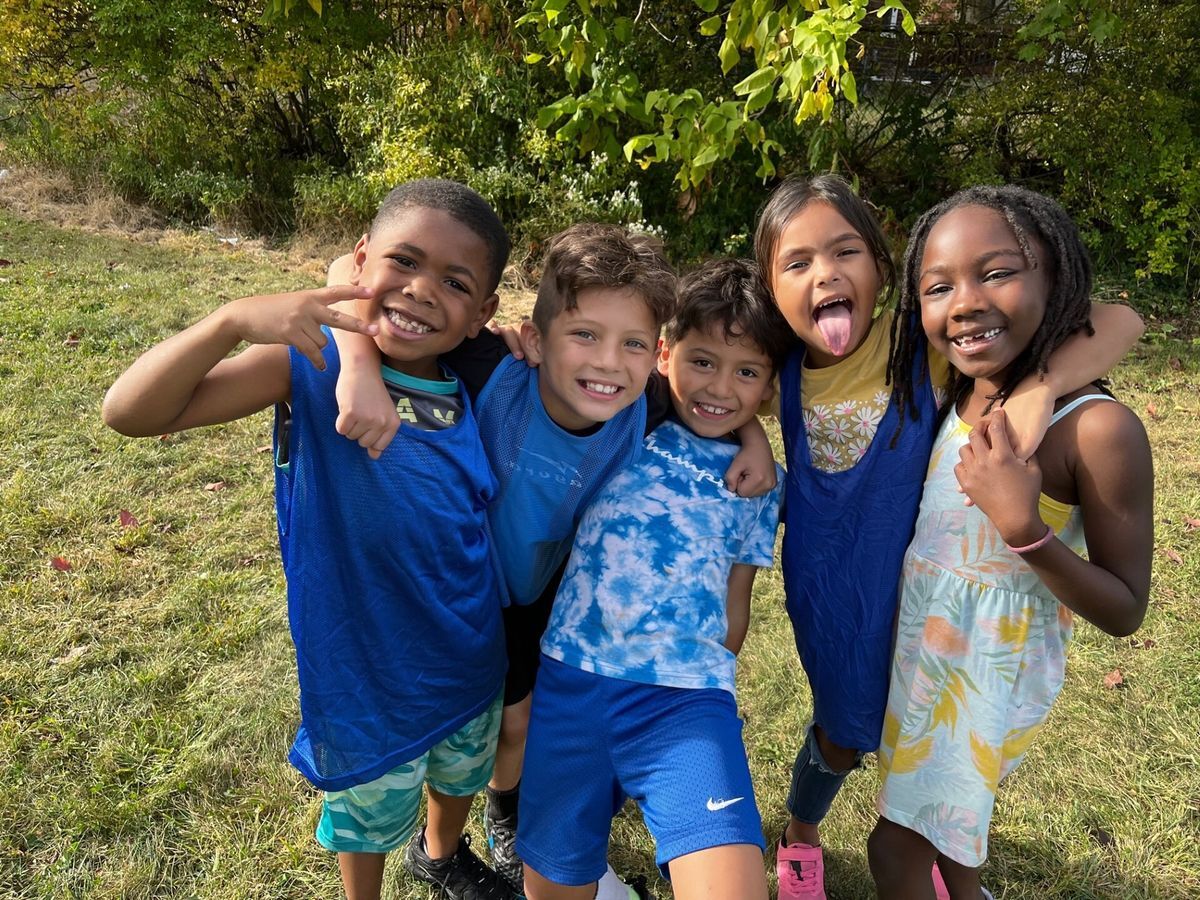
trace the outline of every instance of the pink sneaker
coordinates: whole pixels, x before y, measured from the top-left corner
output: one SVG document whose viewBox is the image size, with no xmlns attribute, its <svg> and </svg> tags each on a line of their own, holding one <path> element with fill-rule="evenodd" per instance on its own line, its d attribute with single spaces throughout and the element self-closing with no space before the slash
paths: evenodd
<svg viewBox="0 0 1200 900">
<path fill-rule="evenodd" d="M 777 847 L 776 869 L 779 883 L 778 900 L 826 900 L 824 885 L 824 869 L 822 848 L 802 843 L 795 843 L 785 846 L 781 840 Z"/>
</svg>

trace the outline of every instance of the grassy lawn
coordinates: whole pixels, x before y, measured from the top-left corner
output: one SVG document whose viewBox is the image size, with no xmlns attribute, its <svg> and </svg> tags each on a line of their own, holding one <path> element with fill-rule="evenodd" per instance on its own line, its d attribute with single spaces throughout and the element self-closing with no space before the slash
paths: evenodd
<svg viewBox="0 0 1200 900">
<path fill-rule="evenodd" d="M 225 249 L 209 235 L 175 237 L 152 245 L 32 223 L 0 212 L 0 614 L 0 898 L 287 898 L 339 896 L 336 866 L 312 839 L 320 800 L 284 759 L 297 718 L 295 677 L 274 528 L 268 414 L 223 427 L 155 440 L 128 440 L 104 429 L 98 411 L 104 389 L 139 352 L 228 298 L 316 284 L 321 273 L 266 253 Z M 999 797 L 985 882 L 1002 898 L 1200 897 L 1200 451 L 1200 347 L 1161 333 L 1138 348 L 1114 376 L 1115 391 L 1147 422 L 1157 462 L 1155 578 L 1149 617 L 1134 640 L 1117 640 L 1081 623 L 1073 646 L 1067 686 L 1048 727 Z M 810 703 L 782 604 L 778 570 L 759 578 L 754 625 L 739 669 L 746 735 L 768 836 L 780 834 L 788 774 Z M 829 893 L 832 898 L 872 897 L 863 844 L 874 818 L 875 771 L 872 764 L 848 782 L 825 828 Z M 615 825 L 613 859 L 620 870 L 653 873 L 653 849 L 635 813 L 627 812 Z M 427 898 L 391 866 L 389 897 Z M 1119 670 L 1121 684 L 1108 687 L 1105 677 Z"/>
</svg>

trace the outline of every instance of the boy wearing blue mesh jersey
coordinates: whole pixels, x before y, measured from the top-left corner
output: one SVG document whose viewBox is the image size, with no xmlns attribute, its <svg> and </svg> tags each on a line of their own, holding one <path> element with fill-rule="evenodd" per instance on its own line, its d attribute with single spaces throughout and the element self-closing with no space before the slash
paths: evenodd
<svg viewBox="0 0 1200 900">
<path fill-rule="evenodd" d="M 112 386 L 103 405 L 106 423 L 127 435 L 144 436 L 230 421 L 276 404 L 276 505 L 300 689 L 301 723 L 288 758 L 309 781 L 326 792 L 316 837 L 337 854 L 346 895 L 355 898 L 379 898 L 386 853 L 405 843 L 416 828 L 423 786 L 428 792 L 429 820 L 419 839 L 428 852 L 417 874 L 456 900 L 510 900 L 511 891 L 471 850 L 462 832 L 474 796 L 490 777 L 498 730 L 505 662 L 498 587 L 486 530 L 485 509 L 496 488 L 468 399 L 439 356 L 482 328 L 498 306 L 495 292 L 509 252 L 508 237 L 491 207 L 476 193 L 454 181 L 422 180 L 404 184 L 388 195 L 353 257 L 348 286 L 235 300 L 144 354 Z M 335 434 L 335 385 L 341 362 L 328 328 L 349 329 L 373 337 L 395 396 L 419 414 L 396 438 L 405 449 L 375 463 Z M 330 307 L 331 302 L 361 298 L 362 322 Z M 331 545 L 329 532 L 351 535 L 354 540 Z M 252 346 L 226 359 L 242 340 Z"/>
<path fill-rule="evenodd" d="M 753 420 L 791 343 L 789 332 L 751 264 L 728 260 L 708 265 L 682 281 L 678 311 L 668 325 L 657 368 L 667 377 L 674 415 L 647 438 L 640 458 L 605 485 L 583 516 L 542 645 L 543 657 L 532 710 L 516 852 L 526 863 L 525 890 L 529 900 L 591 900 L 604 869 L 611 820 L 628 796 L 637 801 L 656 843 L 658 863 L 672 879 L 675 898 L 730 897 L 766 899 L 762 826 L 753 795 L 734 694 L 735 657 L 746 634 L 752 585 L 757 568 L 771 565 L 781 492 L 746 499 L 726 488 L 722 475 L 739 448 L 731 433 Z"/>
</svg>

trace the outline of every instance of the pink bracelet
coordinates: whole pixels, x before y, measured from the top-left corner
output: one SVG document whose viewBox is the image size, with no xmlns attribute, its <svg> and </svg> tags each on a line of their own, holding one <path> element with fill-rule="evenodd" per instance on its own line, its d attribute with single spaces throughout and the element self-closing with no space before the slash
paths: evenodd
<svg viewBox="0 0 1200 900">
<path fill-rule="evenodd" d="M 1045 534 L 1035 542 L 1021 547 L 1015 547 L 1006 544 L 1006 549 L 1015 554 L 1020 555 L 1024 555 L 1039 549 L 1046 545 L 1056 536 L 1052 526 L 1047 525 Z"/>
</svg>

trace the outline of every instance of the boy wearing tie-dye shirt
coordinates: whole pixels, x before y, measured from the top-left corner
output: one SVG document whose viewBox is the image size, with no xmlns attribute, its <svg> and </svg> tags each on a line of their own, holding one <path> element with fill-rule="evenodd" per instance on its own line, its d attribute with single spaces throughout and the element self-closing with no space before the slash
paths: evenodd
<svg viewBox="0 0 1200 900">
<path fill-rule="evenodd" d="M 541 672 L 533 700 L 516 850 L 526 864 L 525 891 L 530 900 L 591 898 L 605 869 L 610 822 L 628 796 L 636 799 L 657 846 L 657 862 L 673 883 L 674 897 L 733 896 L 766 900 L 762 826 L 753 794 L 734 693 L 735 656 L 747 632 L 752 584 L 758 568 L 771 565 L 781 488 L 759 498 L 742 498 L 726 489 L 722 475 L 739 448 L 732 435 L 771 396 L 774 372 L 790 348 L 790 333 L 750 263 L 728 260 L 707 265 L 681 282 L 679 309 L 667 327 L 658 370 L 669 379 L 674 416 L 647 437 L 640 459 L 614 477 L 584 513 L 542 646 Z"/>
</svg>

